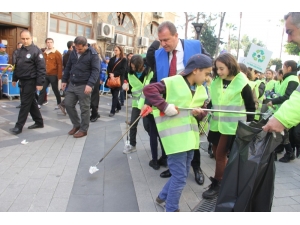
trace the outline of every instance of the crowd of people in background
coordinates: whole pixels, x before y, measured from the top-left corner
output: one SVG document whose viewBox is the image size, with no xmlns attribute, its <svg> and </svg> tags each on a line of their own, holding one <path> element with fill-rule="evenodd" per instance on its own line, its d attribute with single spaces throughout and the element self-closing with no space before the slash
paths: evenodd
<svg viewBox="0 0 300 225">
<path fill-rule="evenodd" d="M 64 115 L 68 114 L 73 126 L 68 134 L 76 138 L 86 137 L 90 122 L 96 122 L 100 115 L 98 111 L 100 98 L 100 85 L 109 88 L 112 99 L 111 108 L 107 116 L 112 117 L 121 110 L 128 94 L 132 95 L 132 108 L 130 121 L 125 122 L 131 126 L 129 145 L 124 147 L 123 153 L 128 154 L 136 152 L 138 117 L 143 114 L 143 125 L 149 135 L 151 154 L 149 166 L 156 170 L 163 166 L 169 168 L 159 175 L 169 180 L 158 195 L 156 203 L 165 207 L 166 211 L 179 211 L 179 200 L 191 166 L 194 172 L 197 185 L 204 185 L 204 176 L 201 166 L 199 146 L 200 141 L 199 136 L 205 132 L 204 125 L 209 130 L 207 138 L 210 148 L 210 157 L 215 159 L 215 173 L 207 190 L 202 193 L 203 198 L 211 199 L 218 195 L 229 153 L 236 135 L 238 121 L 248 122 L 253 121 L 258 122 L 262 119 L 259 114 L 248 114 L 244 112 L 261 112 L 264 105 L 277 116 L 281 111 L 282 105 L 286 106 L 295 92 L 300 92 L 299 85 L 300 77 L 298 76 L 299 66 L 296 61 L 290 60 L 283 62 L 283 68 L 276 71 L 268 69 L 263 73 L 238 62 L 232 54 L 224 53 L 213 59 L 198 40 L 181 40 L 173 23 L 166 21 L 158 26 L 158 39 L 149 47 L 146 57 L 130 53 L 126 55 L 121 46 L 114 46 L 114 56 L 110 58 L 105 56 L 100 46 L 95 43 L 89 44 L 85 37 L 79 36 L 67 43 L 67 50 L 61 54 L 54 46 L 54 41 L 51 37 L 45 40 L 46 48 L 41 50 L 32 43 L 31 33 L 25 29 L 20 35 L 21 41 L 13 55 L 14 72 L 13 85 L 19 82 L 21 104 L 17 124 L 9 131 L 16 135 L 21 133 L 29 112 L 35 123 L 27 129 L 44 128 L 44 123 L 40 109 L 47 101 L 47 89 L 50 83 L 55 96 L 57 105 L 56 109 L 60 109 Z M 277 155 L 285 150 L 284 156 L 278 161 L 285 163 L 300 157 L 300 124 L 295 122 L 290 125 L 289 130 L 284 129 L 283 142 L 274 150 Z M 8 56 L 5 50 L 6 46 L 0 43 L 0 63 L 8 64 Z M 224 113 L 220 112 L 208 113 L 203 111 L 206 107 L 221 110 L 235 109 L 242 113 Z M 300 25 L 300 15 L 290 13 L 284 18 L 289 22 L 293 17 Z M 115 78 L 120 79 L 120 86 L 110 87 L 107 82 Z M 144 114 L 149 106 L 153 108 L 153 113 Z M 26 64 L 27 52 L 33 60 Z M 160 158 L 158 151 L 158 141 L 162 150 Z M 78 102 L 80 110 L 79 116 L 76 107 Z M 61 91 L 58 85 L 61 79 Z M 271 131 L 275 128 L 263 128 Z M 274 126 L 268 123 L 266 127 Z"/>
</svg>

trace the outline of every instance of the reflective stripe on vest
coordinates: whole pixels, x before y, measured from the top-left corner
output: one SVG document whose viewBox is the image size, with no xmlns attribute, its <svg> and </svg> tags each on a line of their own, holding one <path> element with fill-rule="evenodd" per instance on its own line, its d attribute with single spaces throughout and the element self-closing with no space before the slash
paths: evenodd
<svg viewBox="0 0 300 225">
<path fill-rule="evenodd" d="M 213 109 L 231 110 L 245 112 L 246 110 L 244 101 L 241 95 L 243 88 L 248 84 L 248 80 L 243 73 L 238 73 L 224 91 L 223 86 L 223 81 L 219 76 L 214 80 L 211 85 L 212 93 L 211 93 Z M 210 126 L 210 130 L 217 132 L 228 135 L 235 135 L 238 123 L 239 120 L 244 121 L 247 119 L 246 114 L 232 113 L 213 112 L 213 115 Z"/>
<path fill-rule="evenodd" d="M 300 85 L 299 85 L 296 90 L 296 91 L 300 92 Z"/>
<path fill-rule="evenodd" d="M 171 117 L 167 116 L 160 117 L 160 112 L 156 107 L 153 111 L 153 115 L 155 119 L 157 128 L 166 153 L 167 155 L 199 148 L 199 131 L 198 124 L 196 118 L 192 115 L 190 110 L 179 109 L 179 114 Z M 207 95 L 206 90 L 203 85 L 197 86 L 195 94 L 193 95 L 186 82 L 181 75 L 176 75 L 165 79 L 164 80 L 166 87 L 166 100 L 169 104 L 173 104 L 181 108 L 192 108 L 201 107 L 204 103 L 208 96 Z"/>
</svg>

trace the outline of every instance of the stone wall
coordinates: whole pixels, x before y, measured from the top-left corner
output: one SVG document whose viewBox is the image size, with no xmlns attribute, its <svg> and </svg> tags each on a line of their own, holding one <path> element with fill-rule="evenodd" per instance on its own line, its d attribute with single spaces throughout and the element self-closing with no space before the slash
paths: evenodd
<svg viewBox="0 0 300 225">
<path fill-rule="evenodd" d="M 45 39 L 47 38 L 48 22 L 48 13 L 46 12 L 34 12 L 32 13 L 31 14 L 31 27 L 30 31 L 31 31 L 33 37 L 33 41 L 35 45 L 36 45 L 40 48 L 44 48 L 45 46 Z"/>
</svg>

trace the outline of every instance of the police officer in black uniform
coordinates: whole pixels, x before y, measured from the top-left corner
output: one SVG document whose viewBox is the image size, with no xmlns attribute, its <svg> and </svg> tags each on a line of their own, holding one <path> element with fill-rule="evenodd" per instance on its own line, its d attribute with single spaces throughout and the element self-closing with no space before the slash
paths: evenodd
<svg viewBox="0 0 300 225">
<path fill-rule="evenodd" d="M 27 30 L 23 30 L 20 34 L 21 41 L 23 45 L 19 51 L 16 61 L 12 84 L 15 88 L 17 80 L 21 82 L 21 107 L 19 113 L 18 120 L 14 128 L 10 128 L 10 132 L 16 135 L 17 134 L 21 133 L 27 119 L 29 112 L 35 122 L 35 123 L 27 128 L 29 129 L 42 128 L 44 126 L 42 117 L 36 101 L 36 90 L 42 90 L 45 79 L 46 74 L 45 63 L 42 52 L 37 46 L 32 43 L 32 38 L 31 33 Z"/>
</svg>

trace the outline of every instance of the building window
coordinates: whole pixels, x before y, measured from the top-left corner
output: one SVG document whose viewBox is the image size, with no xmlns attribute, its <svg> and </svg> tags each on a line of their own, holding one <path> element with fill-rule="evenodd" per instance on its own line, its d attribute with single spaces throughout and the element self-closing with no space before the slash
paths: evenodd
<svg viewBox="0 0 300 225">
<path fill-rule="evenodd" d="M 134 28 L 134 24 L 131 18 L 125 13 L 117 12 L 112 12 L 114 13 L 110 13 L 108 17 L 108 23 L 115 26 L 115 32 L 127 36 L 127 41 L 126 46 L 133 46 Z"/>
<path fill-rule="evenodd" d="M 153 41 L 157 39 L 158 35 L 158 29 L 157 31 L 158 25 L 154 23 L 151 23 L 147 25 L 144 30 L 144 36 L 149 38 L 149 47 L 153 42 Z"/>
<path fill-rule="evenodd" d="M 2 21 L 15 24 L 27 26 L 30 26 L 30 12 L 0 12 L 0 21 Z"/>
<path fill-rule="evenodd" d="M 53 32 L 70 35 L 75 36 L 84 36 L 87 38 L 92 38 L 91 13 L 85 12 L 53 12 L 55 13 L 51 13 L 50 24 L 50 31 Z"/>
</svg>

